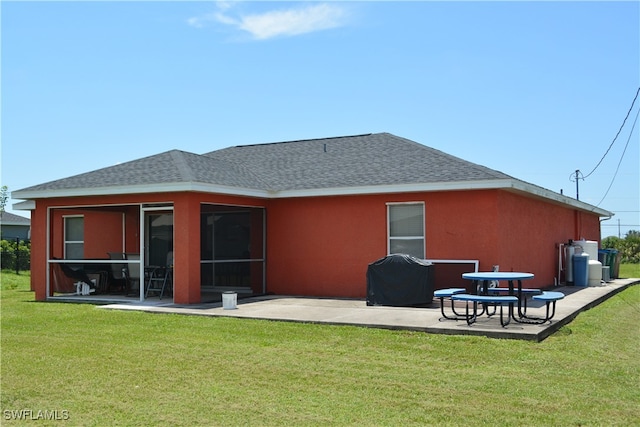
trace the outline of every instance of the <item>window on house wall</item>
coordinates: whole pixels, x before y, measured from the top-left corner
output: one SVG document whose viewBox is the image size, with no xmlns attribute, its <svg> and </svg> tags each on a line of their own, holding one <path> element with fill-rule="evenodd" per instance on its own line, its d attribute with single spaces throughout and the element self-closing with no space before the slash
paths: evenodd
<svg viewBox="0 0 640 427">
<path fill-rule="evenodd" d="M 424 210 L 424 203 L 401 203 L 397 204 L 388 204 L 388 254 L 407 254 L 421 259 L 425 259 Z"/>
<path fill-rule="evenodd" d="M 84 258 L 84 216 L 66 216 L 64 219 L 64 259 L 80 259 Z"/>
</svg>

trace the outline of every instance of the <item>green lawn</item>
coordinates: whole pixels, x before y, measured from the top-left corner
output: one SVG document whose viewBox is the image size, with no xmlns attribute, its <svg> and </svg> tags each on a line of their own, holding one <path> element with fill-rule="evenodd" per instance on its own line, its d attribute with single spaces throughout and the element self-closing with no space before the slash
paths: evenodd
<svg viewBox="0 0 640 427">
<path fill-rule="evenodd" d="M 640 286 L 631 287 L 583 314 L 542 343 L 361 328 L 226 318 L 217 318 L 101 310 L 90 304 L 36 303 L 28 287 L 28 276 L 2 272 L 1 401 L 2 425 L 219 425 L 463 425 L 563 426 L 640 425 L 640 403 Z M 31 418 L 59 417 L 66 421 L 14 421 L 17 414 Z"/>
<path fill-rule="evenodd" d="M 640 264 L 621 264 L 620 267 L 619 276 L 623 278 L 640 278 Z"/>
</svg>

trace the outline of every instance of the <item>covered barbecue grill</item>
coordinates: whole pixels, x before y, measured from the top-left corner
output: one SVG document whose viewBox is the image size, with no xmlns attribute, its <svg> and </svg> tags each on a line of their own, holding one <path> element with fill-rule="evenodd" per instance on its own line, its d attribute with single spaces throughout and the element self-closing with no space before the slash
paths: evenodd
<svg viewBox="0 0 640 427">
<path fill-rule="evenodd" d="M 368 265 L 367 273 L 367 305 L 406 306 L 414 306 L 428 304 L 432 302 L 434 290 L 434 267 L 431 263 L 406 254 L 391 254 Z"/>
</svg>

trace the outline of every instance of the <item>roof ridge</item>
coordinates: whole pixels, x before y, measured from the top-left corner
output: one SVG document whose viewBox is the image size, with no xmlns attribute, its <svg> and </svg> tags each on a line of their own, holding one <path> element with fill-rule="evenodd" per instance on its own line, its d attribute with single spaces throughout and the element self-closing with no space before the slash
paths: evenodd
<svg viewBox="0 0 640 427">
<path fill-rule="evenodd" d="M 293 140 L 275 142 L 265 143 L 261 143 L 242 145 L 238 145 L 234 147 L 243 147 L 264 146 L 269 145 L 284 144 L 302 142 L 306 142 L 326 140 L 330 140 L 352 138 L 370 136 L 374 133 L 364 133 L 366 134 L 361 134 L 341 136 L 328 137 Z"/>
<path fill-rule="evenodd" d="M 187 181 L 195 181 L 195 175 L 190 167 L 187 163 L 185 156 L 186 152 L 177 149 L 175 150 L 170 150 L 169 154 L 183 179 Z"/>
<path fill-rule="evenodd" d="M 222 158 L 211 156 L 202 155 L 200 156 L 211 161 L 226 162 L 233 165 L 244 172 L 250 175 L 258 182 L 262 184 L 265 188 L 269 188 L 269 183 L 263 179 L 260 175 L 256 173 L 249 167 L 242 162 L 226 158 Z"/>
</svg>

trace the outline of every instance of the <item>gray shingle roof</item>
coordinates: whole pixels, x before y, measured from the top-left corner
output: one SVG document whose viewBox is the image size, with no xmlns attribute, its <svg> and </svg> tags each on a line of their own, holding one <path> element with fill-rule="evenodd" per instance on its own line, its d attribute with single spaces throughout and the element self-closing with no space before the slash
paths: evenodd
<svg viewBox="0 0 640 427">
<path fill-rule="evenodd" d="M 465 181 L 507 179 L 512 178 L 500 172 L 469 162 L 415 142 L 386 133 L 362 135 L 232 147 L 204 154 L 210 158 L 242 164 L 260 177 L 272 191 L 365 186 Z"/>
<path fill-rule="evenodd" d="M 20 190 L 20 192 L 27 191 L 65 190 L 83 188 L 90 189 L 95 188 L 137 186 L 160 184 L 198 182 L 223 185 L 255 188 L 259 188 L 264 185 L 254 174 L 241 165 L 218 159 L 177 150 L 173 150 L 163 153 L 81 174 L 66 178 L 41 184 Z"/>
<path fill-rule="evenodd" d="M 0 224 L 9 225 L 21 225 L 30 226 L 30 219 L 17 215 L 4 211 L 6 212 L 0 212 Z"/>
<path fill-rule="evenodd" d="M 174 150 L 82 174 L 38 185 L 12 192 L 12 198 L 32 200 L 53 197 L 164 192 L 169 191 L 198 191 L 259 197 L 293 197 L 327 195 L 389 193 L 412 191 L 435 191 L 489 188 L 499 188 L 522 192 L 604 216 L 613 216 L 610 212 L 509 176 L 501 172 L 449 155 L 443 152 L 388 133 L 360 135 L 230 147 L 200 155 L 182 151 Z"/>
<path fill-rule="evenodd" d="M 201 155 L 174 150 L 82 174 L 30 187 L 17 192 L 63 191 L 73 189 L 89 189 L 116 187 L 138 187 L 148 185 L 187 183 L 197 183 L 266 191 L 300 190 L 329 188 L 478 181 L 514 179 L 503 173 L 469 162 L 415 142 L 386 133 L 360 135 L 230 147 Z"/>
</svg>

